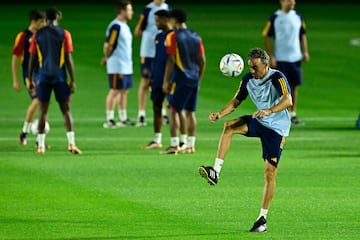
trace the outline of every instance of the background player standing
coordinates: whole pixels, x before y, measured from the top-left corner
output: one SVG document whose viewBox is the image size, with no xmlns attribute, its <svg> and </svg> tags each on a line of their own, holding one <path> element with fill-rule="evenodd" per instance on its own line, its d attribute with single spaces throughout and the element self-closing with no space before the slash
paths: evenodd
<svg viewBox="0 0 360 240">
<path fill-rule="evenodd" d="M 106 66 L 109 85 L 109 91 L 106 98 L 106 121 L 103 125 L 104 128 L 112 128 L 124 126 L 132 126 L 133 124 L 129 119 L 127 115 L 127 105 L 128 91 L 133 85 L 133 71 L 132 48 L 133 37 L 130 28 L 127 23 L 133 16 L 133 9 L 130 1 L 126 0 L 121 0 L 117 2 L 116 7 L 117 16 L 108 26 L 106 32 L 106 38 L 103 49 L 104 53 L 104 57 L 102 58 L 101 63 Z M 114 113 L 115 101 L 118 101 L 119 107 L 119 122 L 115 124 Z"/>
<path fill-rule="evenodd" d="M 138 93 L 138 118 L 136 126 L 146 126 L 146 112 L 147 94 L 149 90 L 153 64 L 154 59 L 155 55 L 155 47 L 154 40 L 158 30 L 155 23 L 155 12 L 162 9 L 166 10 L 170 9 L 169 5 L 163 0 L 154 0 L 146 5 L 139 17 L 135 30 L 135 36 L 141 37 L 140 55 L 141 73 L 141 79 L 139 84 Z M 165 109 L 162 114 L 166 114 Z"/>
<path fill-rule="evenodd" d="M 56 8 L 49 8 L 46 12 L 47 25 L 39 30 L 33 35 L 29 49 L 30 54 L 29 67 L 29 74 L 30 80 L 34 85 L 34 76 L 36 57 L 38 54 L 39 68 L 39 81 L 35 83 L 36 91 L 40 104 L 40 113 L 38 125 L 38 147 L 37 152 L 41 154 L 45 153 L 45 120 L 46 120 L 52 91 L 54 91 L 56 100 L 59 104 L 64 120 L 68 142 L 68 152 L 75 154 L 79 154 L 82 152 L 75 146 L 75 134 L 73 130 L 73 123 L 69 103 L 71 93 L 74 93 L 76 87 L 74 75 L 74 66 L 72 58 L 73 46 L 70 32 L 58 26 L 61 16 L 61 12 Z M 71 76 L 68 84 L 67 72 Z"/>
<path fill-rule="evenodd" d="M 264 35 L 265 49 L 270 56 L 271 62 L 270 61 L 271 67 L 276 68 L 283 72 L 287 78 L 291 88 L 291 93 L 293 101 L 293 106 L 289 107 L 289 110 L 292 124 L 296 125 L 301 124 L 296 115 L 298 96 L 297 87 L 302 84 L 303 77 L 302 75 L 301 60 L 306 62 L 310 60 L 307 41 L 305 23 L 301 15 L 296 11 L 294 9 L 296 3 L 295 0 L 280 0 L 281 9 L 276 11 L 268 20 L 262 34 Z M 272 37 L 274 40 L 274 46 L 273 48 Z"/>
<path fill-rule="evenodd" d="M 22 74 L 25 85 L 28 91 L 29 95 L 32 100 L 27 109 L 25 118 L 22 130 L 19 136 L 19 144 L 27 144 L 27 136 L 31 127 L 32 119 L 33 121 L 36 111 L 38 110 L 39 102 L 36 96 L 36 92 L 34 88 L 30 88 L 31 84 L 30 83 L 28 71 L 29 61 L 29 47 L 31 38 L 34 33 L 45 25 L 45 13 L 35 9 L 29 12 L 29 16 L 30 24 L 28 28 L 18 33 L 16 37 L 12 53 L 12 60 L 11 64 L 12 70 L 13 86 L 14 90 L 18 92 L 21 90 L 21 86 L 18 75 L 19 71 L 19 66 L 21 63 L 22 69 Z M 38 75 L 39 67 L 37 61 L 35 64 L 34 81 L 37 82 L 39 78 L 39 73 Z"/>
<path fill-rule="evenodd" d="M 177 154 L 180 149 L 178 136 L 179 126 L 177 118 L 184 110 L 186 119 L 187 133 L 188 136 L 186 153 L 195 153 L 196 118 L 195 113 L 197 105 L 197 100 L 200 83 L 205 69 L 205 52 L 201 37 L 196 33 L 187 28 L 186 22 L 187 18 L 186 12 L 182 9 L 175 9 L 170 12 L 170 18 L 175 28 L 174 31 L 168 34 L 166 40 L 166 52 L 168 56 L 163 83 L 163 92 L 174 92 L 169 100 L 170 120 L 170 133 L 171 137 L 170 146 L 161 154 Z M 170 77 L 175 85 L 174 89 L 170 89 Z"/>
</svg>

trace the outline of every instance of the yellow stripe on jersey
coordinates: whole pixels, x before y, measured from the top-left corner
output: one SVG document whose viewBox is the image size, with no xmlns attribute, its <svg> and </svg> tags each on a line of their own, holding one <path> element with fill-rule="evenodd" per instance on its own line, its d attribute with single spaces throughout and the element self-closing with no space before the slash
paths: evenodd
<svg viewBox="0 0 360 240">
<path fill-rule="evenodd" d="M 285 142 L 285 138 L 283 135 L 282 138 L 280 145 L 280 148 L 283 149 Z"/>
<path fill-rule="evenodd" d="M 262 36 L 266 37 L 264 36 L 267 36 L 268 33 L 271 25 L 271 22 L 269 21 L 268 20 L 263 30 L 262 35 Z"/>
<path fill-rule="evenodd" d="M 19 43 L 21 39 L 24 34 L 24 32 L 19 32 L 21 33 L 18 33 L 16 37 L 14 46 L 17 46 Z M 24 59 L 24 50 L 22 50 L 22 52 L 20 56 L 17 56 L 21 58 L 20 59 L 21 64 L 23 63 Z"/>
<path fill-rule="evenodd" d="M 302 26 L 305 30 L 306 28 L 306 26 L 305 21 L 302 21 Z"/>
<path fill-rule="evenodd" d="M 39 67 L 41 68 L 43 64 L 43 58 L 42 54 L 40 50 L 40 48 L 38 44 L 39 43 L 36 43 L 37 55 L 38 55 Z"/>
<path fill-rule="evenodd" d="M 243 82 L 241 81 L 240 80 L 240 84 L 238 89 L 235 94 L 234 99 L 239 93 Z"/>
<path fill-rule="evenodd" d="M 62 67 L 65 62 L 65 53 L 64 46 L 64 42 L 63 40 L 60 52 L 60 58 L 59 67 Z"/>
<path fill-rule="evenodd" d="M 180 56 L 178 47 L 176 45 L 176 57 L 175 55 L 176 59 L 176 65 L 180 68 L 182 72 L 184 72 L 184 68 L 181 61 L 181 57 Z"/>
<path fill-rule="evenodd" d="M 116 37 L 118 33 L 118 31 L 116 30 L 112 30 L 112 33 L 111 31 L 110 37 L 108 42 L 110 45 L 114 45 L 115 43 Z"/>
<path fill-rule="evenodd" d="M 173 34 L 174 36 L 175 32 L 169 32 L 171 33 L 167 34 L 165 41 L 165 46 L 168 47 L 171 45 L 171 39 Z"/>
<path fill-rule="evenodd" d="M 287 84 L 286 83 L 284 78 L 279 78 L 278 80 L 281 87 L 282 91 L 283 94 L 287 94 L 288 92 Z"/>
</svg>

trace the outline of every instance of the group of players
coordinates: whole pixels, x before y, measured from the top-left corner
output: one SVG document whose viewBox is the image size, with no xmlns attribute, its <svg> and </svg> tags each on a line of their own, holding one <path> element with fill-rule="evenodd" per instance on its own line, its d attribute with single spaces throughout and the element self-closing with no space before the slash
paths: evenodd
<svg viewBox="0 0 360 240">
<path fill-rule="evenodd" d="M 168 101 L 170 133 L 170 146 L 159 153 L 164 154 L 176 154 L 180 151 L 187 153 L 195 153 L 195 147 L 196 119 L 195 115 L 199 85 L 205 66 L 205 53 L 201 38 L 198 34 L 188 29 L 186 24 L 187 14 L 184 9 L 170 9 L 169 5 L 163 0 L 155 0 L 146 6 L 140 15 L 135 31 L 135 35 L 141 38 L 140 56 L 141 60 L 141 78 L 138 91 L 139 108 L 137 126 L 146 126 L 146 115 L 145 108 L 149 89 L 151 89 L 151 99 L 153 104 L 154 128 L 154 139 L 143 148 L 148 149 L 162 149 L 162 128 L 164 113 L 164 103 Z M 116 8 L 117 12 L 116 18 L 109 23 L 106 32 L 106 39 L 104 45 L 104 56 L 100 62 L 106 66 L 108 76 L 109 90 L 106 100 L 106 120 L 103 125 L 106 129 L 134 125 L 127 116 L 127 96 L 129 90 L 133 85 L 132 36 L 128 23 L 133 15 L 132 4 L 128 0 L 118 1 Z M 119 121 L 115 121 L 115 107 L 117 103 L 119 110 Z"/>
<path fill-rule="evenodd" d="M 30 19 L 30 26 L 25 30 L 17 34 L 13 50 L 12 63 L 13 86 L 16 91 L 20 91 L 20 85 L 18 77 L 18 69 L 21 62 L 22 66 L 23 78 L 32 101 L 28 108 L 22 130 L 18 140 L 22 144 L 27 144 L 27 136 L 31 126 L 31 122 L 37 110 L 39 109 L 38 129 L 37 140 L 37 153 L 44 154 L 47 147 L 45 143 L 45 128 L 50 100 L 51 94 L 53 91 L 63 116 L 66 129 L 66 133 L 68 142 L 68 152 L 75 154 L 81 154 L 81 150 L 75 145 L 75 136 L 70 108 L 70 95 L 74 92 L 76 87 L 73 68 L 73 62 L 71 54 L 73 50 L 72 40 L 70 32 L 60 27 L 59 24 L 62 14 L 57 8 L 49 8 L 46 13 L 36 10 L 32 10 L 29 15 Z"/>
<path fill-rule="evenodd" d="M 249 72 L 245 74 L 235 95 L 220 111 L 209 113 L 209 121 L 214 122 L 230 114 L 249 96 L 257 109 L 254 113 L 226 121 L 220 138 L 214 166 L 199 166 L 199 174 L 211 185 L 217 185 L 225 156 L 229 149 L 234 134 L 260 138 L 262 144 L 264 165 L 264 187 L 262 203 L 259 215 L 250 232 L 266 232 L 267 213 L 275 191 L 276 183 L 276 172 L 286 138 L 289 134 L 291 124 L 300 124 L 295 112 L 296 88 L 302 81 L 300 61 L 309 61 L 304 21 L 301 16 L 294 10 L 295 0 L 280 0 L 281 8 L 270 17 L 263 32 L 266 51 L 260 48 L 252 48 L 248 55 Z M 195 153 L 196 118 L 195 114 L 200 81 L 205 70 L 205 52 L 201 37 L 186 27 L 187 13 L 182 9 L 171 9 L 165 0 L 153 0 L 142 12 L 135 30 L 135 35 L 141 37 L 141 78 L 138 91 L 139 108 L 137 126 L 146 126 L 146 116 L 145 111 L 147 92 L 150 88 L 154 117 L 154 138 L 144 149 L 162 149 L 161 129 L 164 113 L 164 102 L 166 97 L 168 102 L 171 141 L 170 146 L 160 153 L 165 154 L 176 154 L 181 151 L 188 153 Z M 44 153 L 46 148 L 44 130 L 50 94 L 53 89 L 63 115 L 68 135 L 69 151 L 76 154 L 82 152 L 76 147 L 69 106 L 70 94 L 76 90 L 71 57 L 72 47 L 70 33 L 57 25 L 62 13 L 53 7 L 46 12 L 47 25 L 43 27 L 44 16 L 39 12 L 30 13 L 31 24 L 29 28 L 17 36 L 13 54 L 13 76 L 16 72 L 16 62 L 23 56 L 24 79 L 33 100 L 27 113 L 19 143 L 26 143 L 26 132 L 40 102 L 40 108 L 38 146 L 38 153 Z M 121 126 L 135 125 L 127 118 L 126 108 L 128 90 L 133 86 L 132 49 L 132 34 L 127 22 L 134 16 L 130 0 L 120 0 L 116 6 L 118 16 L 108 25 L 104 47 L 104 56 L 101 61 L 107 68 L 109 91 L 106 101 L 106 121 L 103 127 L 110 128 Z M 119 122 L 115 123 L 114 112 L 115 105 L 119 104 Z M 19 91 L 20 87 L 18 79 L 14 76 L 14 88 Z M 49 35 L 56 36 L 53 43 L 47 44 Z M 66 70 L 70 73 L 70 82 L 66 83 Z M 270 39 L 274 38 L 274 52 Z M 29 56 L 23 54 L 29 48 Z M 26 45 L 31 37 L 30 46 Z M 34 66 L 38 61 L 39 67 Z"/>
</svg>

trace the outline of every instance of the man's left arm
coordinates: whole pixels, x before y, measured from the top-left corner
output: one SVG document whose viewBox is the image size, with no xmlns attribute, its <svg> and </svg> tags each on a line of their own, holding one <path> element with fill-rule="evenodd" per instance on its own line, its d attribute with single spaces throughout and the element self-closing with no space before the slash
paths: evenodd
<svg viewBox="0 0 360 240">
<path fill-rule="evenodd" d="M 302 34 L 300 38 L 301 52 L 302 50 L 303 56 L 303 61 L 307 62 L 311 59 L 310 58 L 308 50 L 308 43 L 306 34 Z"/>
<path fill-rule="evenodd" d="M 73 49 L 72 40 L 70 32 L 66 31 L 65 32 L 65 44 L 64 42 L 65 50 L 64 48 L 65 54 L 65 63 L 68 73 L 70 77 L 70 87 L 71 93 L 74 93 L 76 88 L 74 72 L 74 65 L 72 55 Z"/>
</svg>

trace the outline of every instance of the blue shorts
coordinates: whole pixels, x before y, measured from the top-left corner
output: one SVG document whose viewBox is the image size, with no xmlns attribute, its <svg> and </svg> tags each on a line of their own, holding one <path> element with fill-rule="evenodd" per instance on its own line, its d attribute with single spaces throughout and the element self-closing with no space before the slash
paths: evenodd
<svg viewBox="0 0 360 240">
<path fill-rule="evenodd" d="M 161 103 L 165 100 L 166 95 L 167 94 L 163 92 L 162 88 L 156 87 L 158 88 L 152 88 L 151 95 L 151 99 L 154 103 L 158 103 L 162 102 Z"/>
<path fill-rule="evenodd" d="M 140 65 L 141 73 L 141 77 L 146 78 L 151 78 L 153 74 L 152 75 L 154 60 L 154 58 L 146 57 L 141 57 L 141 67 Z"/>
<path fill-rule="evenodd" d="M 259 137 L 261 141 L 263 152 L 263 159 L 268 161 L 272 165 L 277 168 L 285 142 L 285 137 L 278 134 L 277 132 L 262 125 L 254 118 L 251 116 L 242 116 L 241 118 L 246 122 L 248 127 L 248 132 L 244 136 L 253 137 Z"/>
<path fill-rule="evenodd" d="M 277 62 L 277 69 L 283 73 L 286 77 L 289 83 L 290 87 L 295 86 L 301 85 L 302 83 L 302 76 L 301 61 L 297 61 L 299 62 Z"/>
<path fill-rule="evenodd" d="M 196 110 L 198 91 L 198 87 L 189 87 L 183 84 L 174 84 L 173 82 L 172 86 L 176 86 L 174 88 L 173 94 L 171 94 L 172 92 L 171 90 L 168 99 L 170 107 L 174 108 L 178 113 L 184 109 L 188 111 L 195 112 Z"/>
<path fill-rule="evenodd" d="M 70 97 L 71 94 L 69 85 L 65 82 L 60 82 L 52 84 L 42 82 L 38 82 L 36 86 L 36 90 L 38 99 L 42 102 L 49 102 L 50 100 L 52 90 L 54 91 L 55 95 L 56 101 L 60 103 L 64 102 L 69 101 Z"/>
<path fill-rule="evenodd" d="M 30 84 L 30 79 L 27 77 L 22 80 L 24 80 L 24 84 L 26 87 L 29 95 L 32 100 L 36 98 L 37 98 L 37 96 L 36 91 L 34 91 L 28 88 L 28 87 Z M 34 79 L 35 83 L 36 86 L 36 83 L 39 81 Z"/>
<path fill-rule="evenodd" d="M 124 75 L 120 74 L 108 74 L 109 88 L 112 89 L 120 89 L 120 90 L 132 88 L 133 84 L 133 78 L 132 74 L 128 74 Z"/>
</svg>

